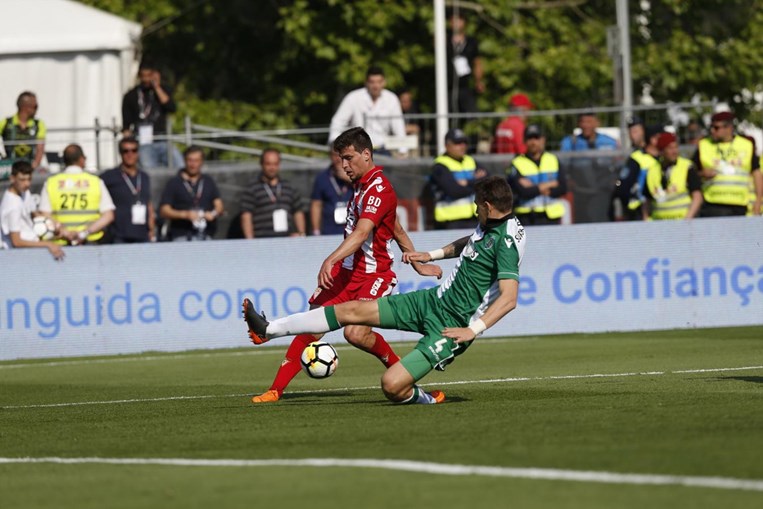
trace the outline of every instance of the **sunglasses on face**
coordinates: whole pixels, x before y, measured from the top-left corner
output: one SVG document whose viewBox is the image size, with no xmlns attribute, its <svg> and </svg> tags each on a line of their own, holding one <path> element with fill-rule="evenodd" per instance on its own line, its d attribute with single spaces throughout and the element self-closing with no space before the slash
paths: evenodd
<svg viewBox="0 0 763 509">
<path fill-rule="evenodd" d="M 716 130 L 721 129 L 727 127 L 727 125 L 723 124 L 712 124 L 710 127 L 711 130 Z"/>
<path fill-rule="evenodd" d="M 123 154 L 128 153 L 137 153 L 139 149 L 135 148 L 131 148 L 127 149 L 123 149 L 119 152 Z"/>
</svg>

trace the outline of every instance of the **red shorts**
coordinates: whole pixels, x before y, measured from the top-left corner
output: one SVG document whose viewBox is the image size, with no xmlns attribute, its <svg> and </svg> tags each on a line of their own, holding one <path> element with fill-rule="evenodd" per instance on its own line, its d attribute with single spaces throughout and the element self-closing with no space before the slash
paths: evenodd
<svg viewBox="0 0 763 509">
<path fill-rule="evenodd" d="M 309 301 L 310 307 L 324 307 L 354 300 L 375 300 L 384 296 L 390 295 L 397 283 L 396 274 L 392 271 L 381 273 L 365 274 L 341 268 L 334 277 L 333 285 L 330 289 L 317 288 Z"/>
</svg>

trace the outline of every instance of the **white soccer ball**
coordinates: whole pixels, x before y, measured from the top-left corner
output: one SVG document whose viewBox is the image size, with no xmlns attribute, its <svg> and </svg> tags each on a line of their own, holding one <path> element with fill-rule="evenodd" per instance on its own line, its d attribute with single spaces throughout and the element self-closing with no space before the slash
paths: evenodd
<svg viewBox="0 0 763 509">
<path fill-rule="evenodd" d="M 318 341 L 310 343 L 303 351 L 300 362 L 302 367 L 306 374 L 312 378 L 326 378 L 332 375 L 335 371 L 338 365 L 338 356 L 336 351 L 331 344 L 323 342 Z"/>
<path fill-rule="evenodd" d="M 33 230 L 39 239 L 44 241 L 51 240 L 55 237 L 55 222 L 51 218 L 43 216 L 37 216 L 33 218 Z"/>
</svg>

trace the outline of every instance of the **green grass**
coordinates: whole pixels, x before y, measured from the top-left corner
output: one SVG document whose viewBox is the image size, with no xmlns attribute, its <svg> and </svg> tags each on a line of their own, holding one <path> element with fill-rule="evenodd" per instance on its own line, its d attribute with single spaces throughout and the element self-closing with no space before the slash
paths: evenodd
<svg viewBox="0 0 763 509">
<path fill-rule="evenodd" d="M 0 457 L 251 459 L 350 458 L 400 459 L 450 464 L 763 480 L 763 368 L 724 371 L 680 372 L 763 365 L 763 328 L 746 328 L 481 340 L 444 372 L 430 374 L 423 382 L 442 388 L 449 398 L 443 406 L 396 406 L 386 402 L 377 386 L 382 367 L 374 358 L 346 346 L 339 349 L 341 365 L 332 378 L 317 382 L 299 374 L 286 397 L 277 404 L 253 406 L 247 395 L 268 388 L 285 348 L 281 347 L 101 358 L 0 362 Z M 187 466 L 20 463 L 0 464 L 0 508 L 235 507 L 496 507 L 579 508 L 602 507 L 763 507 L 763 492 L 695 487 L 636 485 L 464 475 L 455 476 L 368 468 L 329 467 Z M 396 343 L 396 351 L 407 352 L 413 345 Z"/>
</svg>

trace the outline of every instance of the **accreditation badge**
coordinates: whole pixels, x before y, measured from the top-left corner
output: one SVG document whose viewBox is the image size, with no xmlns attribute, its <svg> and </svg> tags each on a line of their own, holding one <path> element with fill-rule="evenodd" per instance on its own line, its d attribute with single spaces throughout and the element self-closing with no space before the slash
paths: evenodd
<svg viewBox="0 0 763 509">
<path fill-rule="evenodd" d="M 286 209 L 278 209 L 273 211 L 272 219 L 274 232 L 279 233 L 288 232 L 288 215 Z"/>
<path fill-rule="evenodd" d="M 146 225 L 147 207 L 144 203 L 136 202 L 131 208 L 131 220 L 133 225 Z"/>
<path fill-rule="evenodd" d="M 345 225 L 347 218 L 347 202 L 337 202 L 335 207 L 334 214 L 334 218 L 335 224 L 340 225 Z"/>
</svg>

